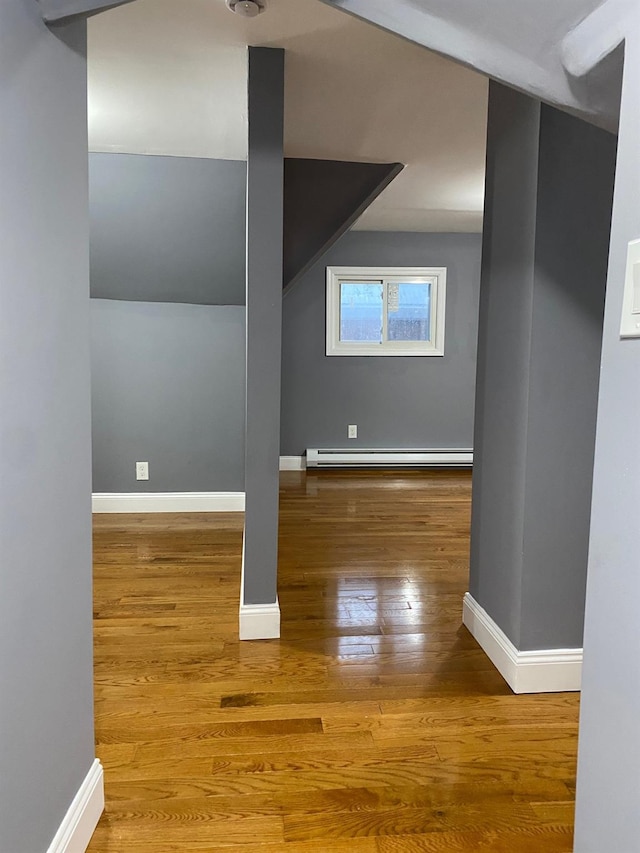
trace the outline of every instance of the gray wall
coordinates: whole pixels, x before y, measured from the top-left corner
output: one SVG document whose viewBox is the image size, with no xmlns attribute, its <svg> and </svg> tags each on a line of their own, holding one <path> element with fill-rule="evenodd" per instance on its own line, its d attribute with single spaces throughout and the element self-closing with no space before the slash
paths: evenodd
<svg viewBox="0 0 640 853">
<path fill-rule="evenodd" d="M 98 298 L 208 304 L 243 304 L 245 297 L 245 222 L 246 162 L 174 157 L 95 153 L 90 155 L 91 262 L 91 295 Z"/>
<path fill-rule="evenodd" d="M 45 853 L 94 759 L 93 727 L 90 472 L 89 304 L 85 25 L 78 22 L 50 33 L 42 22 L 39 4 L 29 0 L 0 3 L 0 184 L 3 188 L 0 209 L 0 697 L 0 850 L 7 853 Z"/>
<path fill-rule="evenodd" d="M 247 338 L 245 487 L 246 502 L 243 556 L 243 604 L 275 603 L 277 595 L 280 407 L 283 241 L 283 177 L 284 83 L 284 50 L 252 47 L 249 52 L 248 112 L 247 229 Z"/>
<path fill-rule="evenodd" d="M 528 422 L 527 474 L 524 500 L 528 515 L 534 513 L 535 523 L 526 525 L 523 543 L 526 560 L 523 588 L 521 641 L 523 648 L 543 648 L 552 640 L 559 648 L 582 642 L 599 374 L 617 137 L 543 104 L 541 118 L 535 296 L 533 306 Z"/>
<path fill-rule="evenodd" d="M 640 647 L 638 540 L 638 509 L 640 505 L 640 460 L 635 452 L 640 420 L 640 398 L 637 391 L 640 372 L 640 340 L 620 340 L 619 335 L 628 241 L 640 238 L 640 110 L 640 9 L 629 22 L 630 37 L 625 45 L 625 69 L 604 331 L 596 444 L 588 572 L 579 751 L 575 842 L 576 853 L 633 853 L 640 848 L 640 810 L 638 806 L 638 786 L 640 775 L 640 669 L 637 664 L 637 651 Z"/>
<path fill-rule="evenodd" d="M 496 84 L 490 84 L 486 198 L 479 340 L 470 592 L 520 650 L 581 647 L 596 407 L 616 137 Z"/>
<path fill-rule="evenodd" d="M 283 316 L 282 403 L 281 452 L 285 455 L 300 455 L 309 447 L 472 447 L 472 438 L 481 236 L 473 234 L 378 233 L 353 231 L 345 235 L 285 296 Z M 328 265 L 447 266 L 447 305 L 445 357 L 325 357 L 326 269 Z M 347 440 L 347 424 L 358 424 L 358 439 Z"/>
<path fill-rule="evenodd" d="M 94 492 L 244 491 L 244 444 L 245 312 L 242 306 L 211 306 L 95 300 L 91 301 L 92 339 L 93 488 Z M 135 461 L 149 461 L 150 479 L 142 482 L 135 479 Z"/>
<path fill-rule="evenodd" d="M 245 228 L 246 162 L 115 154 L 91 154 L 89 176 L 91 227 L 93 477 L 94 492 L 244 491 L 245 309 Z M 142 482 L 135 479 L 135 461 L 149 461 L 150 479 Z"/>
<path fill-rule="evenodd" d="M 489 102 L 486 181 L 475 420 L 470 592 L 516 645 L 520 642 L 519 608 L 522 580 L 522 544 L 524 532 L 524 482 L 526 466 L 526 432 L 533 295 L 540 104 L 513 91 L 491 85 Z"/>
</svg>

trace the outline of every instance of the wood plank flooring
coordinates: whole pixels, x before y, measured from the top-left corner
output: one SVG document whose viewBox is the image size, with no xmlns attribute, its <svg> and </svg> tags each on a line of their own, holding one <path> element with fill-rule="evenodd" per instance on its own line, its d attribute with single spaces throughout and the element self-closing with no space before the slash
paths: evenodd
<svg viewBox="0 0 640 853">
<path fill-rule="evenodd" d="M 97 753 L 105 767 L 107 807 L 89 849 L 93 853 L 159 853 L 231 850 L 264 853 L 564 853 L 571 851 L 578 712 L 578 695 L 513 696 L 461 623 L 462 596 L 467 587 L 471 476 L 466 472 L 331 472 L 282 475 L 279 596 L 282 610 L 282 640 L 238 643 L 237 634 L 242 519 L 238 515 L 95 515 L 95 640 Z"/>
</svg>

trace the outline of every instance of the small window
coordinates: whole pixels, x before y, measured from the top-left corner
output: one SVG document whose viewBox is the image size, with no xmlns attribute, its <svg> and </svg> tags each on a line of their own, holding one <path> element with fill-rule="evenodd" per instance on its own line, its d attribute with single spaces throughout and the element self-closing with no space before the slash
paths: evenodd
<svg viewBox="0 0 640 853">
<path fill-rule="evenodd" d="M 361 268 L 327 267 L 327 282 L 326 355 L 331 356 L 443 356 L 444 349 L 446 268 Z"/>
</svg>

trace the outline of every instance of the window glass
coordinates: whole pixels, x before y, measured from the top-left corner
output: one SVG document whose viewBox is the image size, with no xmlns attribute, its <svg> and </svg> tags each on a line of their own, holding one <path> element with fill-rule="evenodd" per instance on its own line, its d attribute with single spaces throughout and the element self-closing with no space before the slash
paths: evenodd
<svg viewBox="0 0 640 853">
<path fill-rule="evenodd" d="M 340 286 L 340 342 L 359 342 L 382 343 L 383 313 L 383 286 L 381 282 L 342 282 Z"/>
<path fill-rule="evenodd" d="M 444 351 L 446 294 L 446 268 L 442 267 L 327 267 L 326 290 L 326 356 L 442 356 Z"/>
<path fill-rule="evenodd" d="M 388 341 L 429 341 L 431 325 L 431 283 L 389 283 L 387 304 L 388 316 Z"/>
</svg>

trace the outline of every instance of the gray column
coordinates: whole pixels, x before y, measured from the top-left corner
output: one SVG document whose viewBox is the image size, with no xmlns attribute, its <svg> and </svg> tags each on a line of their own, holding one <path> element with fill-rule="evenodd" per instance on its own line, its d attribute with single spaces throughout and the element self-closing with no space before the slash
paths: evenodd
<svg viewBox="0 0 640 853">
<path fill-rule="evenodd" d="M 628 242 L 640 238 L 640 13 L 636 11 L 625 47 L 625 65 L 603 343 L 597 427 L 587 591 L 575 840 L 575 853 L 631 853 L 640 849 L 640 667 L 637 660 L 640 647 L 640 555 L 638 542 L 640 495 L 640 457 L 637 452 L 640 417 L 640 339 L 619 339 Z"/>
<path fill-rule="evenodd" d="M 470 594 L 519 651 L 582 648 L 583 622 L 596 407 L 616 137 L 498 84 L 490 84 L 486 197 L 479 336 Z"/>
<path fill-rule="evenodd" d="M 249 133 L 247 187 L 247 303 L 246 425 L 245 478 L 246 506 L 243 560 L 243 578 L 240 617 L 240 635 L 243 640 L 279 636 L 279 611 L 277 605 L 277 569 L 282 305 L 284 52 L 280 49 L 250 48 L 248 95 Z"/>
<path fill-rule="evenodd" d="M 15 853 L 46 851 L 94 762 L 92 652 L 91 493 L 89 325 L 89 290 L 86 91 L 86 24 L 80 21 L 49 31 L 34 0 L 0 2 L 0 188 L 0 626 L 0 850 Z"/>
</svg>

